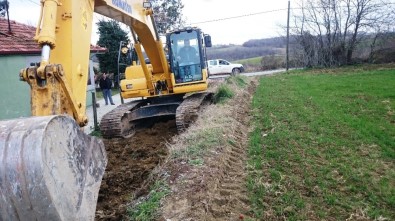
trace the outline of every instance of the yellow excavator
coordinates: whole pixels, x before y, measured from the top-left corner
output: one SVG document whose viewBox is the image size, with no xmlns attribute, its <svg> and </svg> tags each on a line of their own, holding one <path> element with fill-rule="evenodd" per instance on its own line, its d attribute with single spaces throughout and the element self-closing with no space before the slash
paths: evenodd
<svg viewBox="0 0 395 221">
<path fill-rule="evenodd" d="M 10 120 L 0 122 L 0 220 L 93 220 L 101 181 L 107 164 L 107 159 L 103 142 L 99 139 L 85 134 L 80 128 L 87 124 L 86 109 L 86 91 L 88 75 L 88 66 L 93 15 L 94 12 L 119 21 L 130 27 L 134 41 L 134 47 L 140 62 L 127 68 L 125 72 L 126 78 L 120 82 L 122 98 L 140 98 L 123 104 L 104 116 L 101 122 L 101 129 L 104 137 L 128 137 L 133 135 L 134 128 L 149 119 L 164 116 L 172 116 L 176 118 L 177 127 L 182 131 L 196 117 L 199 105 L 207 100 L 210 95 L 206 93 L 208 76 L 205 47 L 211 46 L 211 39 L 198 28 L 185 28 L 168 33 L 166 42 L 167 54 L 157 33 L 150 2 L 142 0 L 41 0 L 41 11 L 35 39 L 42 49 L 40 67 L 29 67 L 20 71 L 20 79 L 27 82 L 31 88 L 31 109 L 33 117 Z M 180 54 L 181 48 L 189 45 L 195 49 L 194 53 L 187 55 Z M 143 49 L 149 59 L 149 65 L 144 60 Z"/>
<path fill-rule="evenodd" d="M 146 35 L 138 26 L 131 28 L 134 38 L 134 46 L 133 50 L 137 55 L 140 65 L 133 64 L 125 69 L 125 79 L 120 82 L 121 92 L 122 98 L 142 98 L 119 106 L 115 109 L 103 116 L 100 125 L 101 134 L 105 138 L 121 137 L 126 138 L 132 136 L 136 128 L 150 120 L 154 120 L 165 117 L 175 117 L 178 131 L 183 131 L 197 117 L 200 106 L 211 98 L 211 93 L 206 92 L 208 85 L 207 81 L 208 75 L 207 69 L 206 48 L 211 46 L 211 36 L 203 34 L 199 28 L 185 28 L 175 30 L 166 34 L 166 54 L 163 48 L 162 43 L 156 31 L 155 23 L 151 22 L 154 35 Z M 144 58 L 142 47 L 143 46 L 148 57 L 148 60 Z M 125 53 L 128 51 L 125 47 L 120 49 Z"/>
</svg>

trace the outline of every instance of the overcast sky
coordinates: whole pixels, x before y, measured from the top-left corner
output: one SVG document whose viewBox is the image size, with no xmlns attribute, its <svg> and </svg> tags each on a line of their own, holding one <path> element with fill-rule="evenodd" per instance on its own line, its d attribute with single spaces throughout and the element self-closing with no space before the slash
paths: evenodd
<svg viewBox="0 0 395 221">
<path fill-rule="evenodd" d="M 183 13 L 192 26 L 198 26 L 206 33 L 211 35 L 213 44 L 241 44 L 250 39 L 258 39 L 277 36 L 286 34 L 279 26 L 286 26 L 287 18 L 287 14 L 288 0 L 248 0 L 240 1 L 218 0 L 182 0 L 184 7 Z"/>
<path fill-rule="evenodd" d="M 276 0 L 272 1 L 258 0 L 231 1 L 227 0 L 182 0 L 184 5 L 183 14 L 187 21 L 187 25 L 200 27 L 204 32 L 211 35 L 213 44 L 241 44 L 250 39 L 258 39 L 285 35 L 285 33 L 280 27 L 286 25 L 288 0 Z M 10 19 L 23 23 L 36 26 L 40 9 L 39 4 L 39 0 L 9 0 L 10 4 Z M 92 43 L 95 44 L 98 38 L 96 34 L 97 30 L 94 26 L 92 39 Z M 93 18 L 98 19 L 100 15 L 95 15 Z"/>
</svg>

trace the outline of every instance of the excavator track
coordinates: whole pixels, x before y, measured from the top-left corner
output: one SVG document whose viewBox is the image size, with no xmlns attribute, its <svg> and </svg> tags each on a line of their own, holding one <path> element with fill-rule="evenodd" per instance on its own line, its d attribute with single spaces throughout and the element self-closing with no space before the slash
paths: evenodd
<svg viewBox="0 0 395 221">
<path fill-rule="evenodd" d="M 128 138 L 134 135 L 135 131 L 134 126 L 130 123 L 128 119 L 127 114 L 134 109 L 138 108 L 141 104 L 142 101 L 134 101 L 120 105 L 114 109 L 103 116 L 100 123 L 100 128 L 102 137 L 107 139 L 111 138 L 118 137 Z"/>
<path fill-rule="evenodd" d="M 103 137 L 107 139 L 118 137 L 124 138 L 128 138 L 134 135 L 136 129 L 135 128 L 140 126 L 150 124 L 148 123 L 156 118 L 170 117 L 174 118 L 177 108 L 182 101 L 182 94 L 177 96 L 170 96 L 156 97 L 148 99 L 144 99 L 130 102 L 119 106 L 103 116 L 100 125 L 101 132 Z"/>
<path fill-rule="evenodd" d="M 204 92 L 200 93 L 195 93 L 185 98 L 183 102 L 181 103 L 177 109 L 176 114 L 176 123 L 178 132 L 180 133 L 186 130 L 190 125 L 192 123 L 197 119 L 199 110 L 200 110 L 203 105 L 208 102 L 211 102 L 212 100 L 213 93 L 209 92 Z"/>
<path fill-rule="evenodd" d="M 193 93 L 182 100 L 182 96 L 174 97 L 151 99 L 147 99 L 129 102 L 121 105 L 104 115 L 100 123 L 100 129 L 103 138 L 109 139 L 117 137 L 128 138 L 134 135 L 136 126 L 139 121 L 156 117 L 175 116 L 176 120 L 176 124 L 178 132 L 182 132 L 192 123 L 197 119 L 199 108 L 207 102 L 211 102 L 211 100 L 213 93 L 209 92 Z M 147 121 L 143 121 L 145 124 Z"/>
</svg>

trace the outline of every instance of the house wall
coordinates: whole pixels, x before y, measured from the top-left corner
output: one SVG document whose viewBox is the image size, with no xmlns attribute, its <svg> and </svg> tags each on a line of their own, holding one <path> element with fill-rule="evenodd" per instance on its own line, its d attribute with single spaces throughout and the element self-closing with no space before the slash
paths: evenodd
<svg viewBox="0 0 395 221">
<path fill-rule="evenodd" d="M 19 80 L 19 73 L 22 68 L 29 66 L 33 62 L 40 62 L 40 56 L 30 56 L 16 55 L 14 56 L 0 56 L 0 120 L 31 116 L 30 109 L 30 86 L 25 82 Z"/>
<path fill-rule="evenodd" d="M 31 116 L 30 105 L 30 86 L 25 82 L 19 80 L 19 74 L 20 70 L 26 67 L 30 66 L 30 63 L 35 63 L 40 62 L 41 56 L 37 55 L 33 56 L 19 55 L 5 56 L 0 56 L 0 120 L 11 119 L 23 117 L 27 117 Z M 93 85 L 88 85 L 86 97 L 87 106 L 92 106 L 92 94 L 95 90 L 94 82 Z M 90 77 L 92 83 L 94 80 L 93 65 L 91 64 Z"/>
</svg>

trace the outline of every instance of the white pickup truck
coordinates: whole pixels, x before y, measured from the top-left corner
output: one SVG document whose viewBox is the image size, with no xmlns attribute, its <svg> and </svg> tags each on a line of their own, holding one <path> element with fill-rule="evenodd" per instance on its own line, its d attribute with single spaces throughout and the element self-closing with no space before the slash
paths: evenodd
<svg viewBox="0 0 395 221">
<path fill-rule="evenodd" d="M 221 59 L 216 59 L 214 60 L 208 60 L 208 66 L 209 74 L 215 75 L 216 74 L 230 74 L 234 75 L 244 72 L 244 68 L 242 64 L 237 64 L 231 63 L 225 60 Z"/>
</svg>

